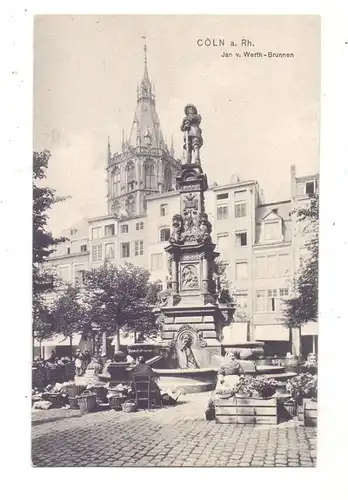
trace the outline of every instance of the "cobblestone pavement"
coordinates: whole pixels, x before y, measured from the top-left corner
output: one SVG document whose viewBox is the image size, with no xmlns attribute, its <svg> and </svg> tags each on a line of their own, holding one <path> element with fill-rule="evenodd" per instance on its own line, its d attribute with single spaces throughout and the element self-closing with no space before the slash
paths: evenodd
<svg viewBox="0 0 348 500">
<path fill-rule="evenodd" d="M 312 467 L 316 465 L 316 429 L 302 426 L 296 420 L 273 426 L 218 424 L 205 420 L 204 415 L 208 397 L 206 392 L 183 397 L 182 402 L 175 407 L 167 407 L 149 412 L 141 411 L 131 414 L 111 410 L 80 416 L 79 411 L 73 410 L 53 410 L 33 412 L 32 443 L 32 460 L 34 466 L 45 467 L 62 466 L 150 466 L 173 467 L 180 466 L 233 467 L 237 466 L 246 467 L 287 467 Z"/>
</svg>

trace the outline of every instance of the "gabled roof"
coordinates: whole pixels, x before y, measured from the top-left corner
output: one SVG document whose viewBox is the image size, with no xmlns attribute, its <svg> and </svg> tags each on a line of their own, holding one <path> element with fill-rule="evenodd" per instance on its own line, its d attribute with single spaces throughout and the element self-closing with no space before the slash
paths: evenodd
<svg viewBox="0 0 348 500">
<path fill-rule="evenodd" d="M 278 213 L 277 209 L 272 209 L 272 210 L 268 212 L 263 216 L 261 220 L 263 221 L 267 219 L 271 219 L 276 220 L 274 219 L 283 220 L 283 219 Z"/>
</svg>

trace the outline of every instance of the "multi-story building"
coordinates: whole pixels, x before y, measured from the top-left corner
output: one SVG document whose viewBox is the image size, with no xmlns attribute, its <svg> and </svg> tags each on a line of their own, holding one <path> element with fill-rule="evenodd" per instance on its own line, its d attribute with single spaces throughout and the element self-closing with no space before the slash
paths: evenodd
<svg viewBox="0 0 348 500">
<path fill-rule="evenodd" d="M 128 140 L 123 140 L 121 154 L 112 154 L 109 142 L 107 153 L 107 215 L 81 221 L 78 225 L 67 232 L 68 242 L 62 243 L 46 264 L 55 269 L 61 278 L 76 284 L 83 279 L 83 274 L 87 269 L 99 266 L 105 259 L 118 264 L 129 262 L 150 269 L 152 280 L 160 280 L 165 288 L 168 273 L 165 248 L 170 235 L 173 215 L 180 212 L 179 195 L 175 187 L 175 177 L 180 167 L 180 162 L 174 158 L 173 146 L 169 149 L 164 140 L 155 105 L 155 95 L 149 78 L 145 50 L 145 67 L 143 79 L 137 90 L 137 102 L 133 124 Z M 239 317 L 246 326 L 245 332 L 248 339 L 264 341 L 267 354 L 279 354 L 291 351 L 298 353 L 299 332 L 291 332 L 284 324 L 282 318 L 282 303 L 289 295 L 292 280 L 302 258 L 305 258 L 305 240 L 308 236 L 302 231 L 292 213 L 293 209 L 309 202 L 309 197 L 318 187 L 318 175 L 296 177 L 296 167 L 291 166 L 290 199 L 269 203 L 264 203 L 263 194 L 256 180 L 242 181 L 235 174 L 228 185 L 211 185 L 205 195 L 206 210 L 213 227 L 212 237 L 226 267 L 228 279 L 234 284 Z M 316 325 L 309 325 L 304 331 L 306 351 L 316 348 Z"/>
</svg>

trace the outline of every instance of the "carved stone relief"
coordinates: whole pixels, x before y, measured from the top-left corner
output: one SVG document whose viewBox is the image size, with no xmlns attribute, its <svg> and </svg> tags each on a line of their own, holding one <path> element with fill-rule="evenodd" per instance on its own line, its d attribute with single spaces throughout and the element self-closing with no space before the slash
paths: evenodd
<svg viewBox="0 0 348 500">
<path fill-rule="evenodd" d="M 184 289 L 195 289 L 199 288 L 199 284 L 197 266 L 192 264 L 184 266 L 181 269 L 181 288 Z"/>
</svg>

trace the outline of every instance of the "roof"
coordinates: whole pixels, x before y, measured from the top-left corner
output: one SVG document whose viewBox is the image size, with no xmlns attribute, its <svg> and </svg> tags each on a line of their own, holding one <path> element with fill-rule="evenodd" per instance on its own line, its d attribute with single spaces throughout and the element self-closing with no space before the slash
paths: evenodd
<svg viewBox="0 0 348 500">
<path fill-rule="evenodd" d="M 71 345 L 75 347 L 79 345 L 82 337 L 82 335 L 77 333 L 72 335 L 72 339 L 69 338 L 71 337 L 66 337 L 65 335 L 61 334 L 56 335 L 48 339 L 44 339 L 40 342 L 39 340 L 35 339 L 34 340 L 34 346 L 39 348 L 40 344 L 43 347 L 54 347 L 69 346 Z"/>
</svg>

